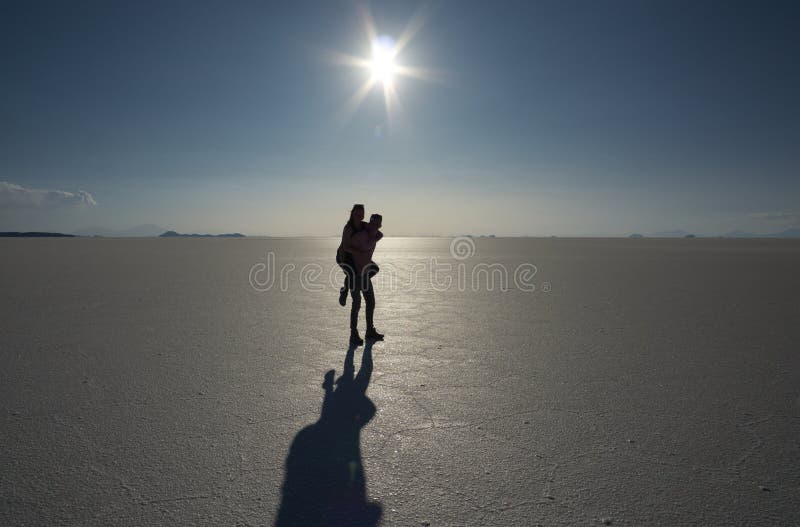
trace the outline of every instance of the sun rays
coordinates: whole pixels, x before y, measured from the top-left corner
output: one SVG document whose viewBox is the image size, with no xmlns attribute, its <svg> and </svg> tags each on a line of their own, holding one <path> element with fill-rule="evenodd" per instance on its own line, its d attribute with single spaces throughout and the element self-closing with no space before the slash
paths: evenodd
<svg viewBox="0 0 800 527">
<path fill-rule="evenodd" d="M 398 116 L 402 106 L 397 89 L 397 78 L 404 77 L 428 81 L 436 81 L 441 75 L 431 70 L 402 63 L 401 53 L 424 24 L 428 14 L 423 10 L 417 11 L 396 40 L 390 36 L 378 33 L 375 23 L 366 7 L 359 7 L 359 19 L 367 41 L 370 47 L 368 58 L 336 52 L 329 53 L 335 63 L 363 70 L 367 75 L 364 81 L 347 100 L 339 112 L 339 120 L 344 124 L 349 121 L 373 89 L 382 89 L 387 119 L 389 125 Z"/>
</svg>

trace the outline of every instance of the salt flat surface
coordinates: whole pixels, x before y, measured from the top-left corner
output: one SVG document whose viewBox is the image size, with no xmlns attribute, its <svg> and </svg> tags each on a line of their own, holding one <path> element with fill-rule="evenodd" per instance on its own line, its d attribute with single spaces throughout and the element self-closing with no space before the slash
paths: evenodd
<svg viewBox="0 0 800 527">
<path fill-rule="evenodd" d="M 281 525 L 303 524 L 300 504 L 314 511 L 320 496 L 352 499 L 353 480 L 367 482 L 359 523 L 390 525 L 800 525 L 800 242 L 784 240 L 475 239 L 451 250 L 451 239 L 385 238 L 376 252 L 377 326 L 388 338 L 372 347 L 374 366 L 366 393 L 376 412 L 370 421 L 362 398 L 351 415 L 340 408 L 356 399 L 331 399 L 340 409 L 333 420 L 321 419 L 324 374 L 333 367 L 341 375 L 347 347 L 348 310 L 338 306 L 334 287 L 298 274 L 330 271 L 337 239 L 0 239 L 0 525 L 272 525 L 283 502 Z M 489 264 L 509 278 L 508 291 L 490 290 L 482 273 L 473 291 L 470 274 L 476 264 Z M 328 471 L 345 462 L 351 482 L 331 492 L 313 482 L 339 483 Z M 282 288 L 280 276 L 268 287 L 270 252 L 276 256 L 272 270 L 294 264 Z M 367 422 L 358 434 L 341 416 Z M 355 350 L 355 369 L 359 371 L 363 347 Z M 284 464 L 293 445 L 290 473 Z"/>
</svg>

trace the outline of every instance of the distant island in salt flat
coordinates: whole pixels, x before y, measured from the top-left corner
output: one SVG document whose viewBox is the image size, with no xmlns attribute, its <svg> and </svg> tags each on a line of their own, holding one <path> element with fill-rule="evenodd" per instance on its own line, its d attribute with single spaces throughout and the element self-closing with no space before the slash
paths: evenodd
<svg viewBox="0 0 800 527">
<path fill-rule="evenodd" d="M 0 237 L 59 237 L 82 238 L 90 237 L 95 238 L 103 238 L 104 236 L 99 235 L 85 236 L 73 234 L 69 234 L 54 232 L 42 232 L 36 231 L 22 232 L 12 231 L 10 232 L 0 232 Z M 196 234 L 198 233 L 184 234 L 173 231 L 165 231 L 157 237 L 179 237 L 206 238 L 211 237 L 234 238 L 245 238 L 246 235 L 239 233 L 229 233 L 216 235 L 210 234 Z"/>
<path fill-rule="evenodd" d="M 728 232 L 717 236 L 705 235 L 698 235 L 681 230 L 665 231 L 647 234 L 635 233 L 628 235 L 629 238 L 697 238 L 701 237 L 706 238 L 800 238 L 800 228 L 790 228 L 783 231 L 763 234 L 754 233 L 737 230 Z"/>
<path fill-rule="evenodd" d="M 199 234 L 195 233 L 189 234 L 182 234 L 175 231 L 167 231 L 159 235 L 159 237 L 211 237 L 234 238 L 242 238 L 247 237 L 243 234 L 239 233 L 232 233 L 215 235 L 209 234 Z"/>
<path fill-rule="evenodd" d="M 208 234 L 192 233 L 180 233 L 171 230 L 165 231 L 160 234 L 133 234 L 140 231 L 140 227 L 133 229 L 118 231 L 106 231 L 110 234 L 83 234 L 76 232 L 71 234 L 55 232 L 31 231 L 18 231 L 0 232 L 0 237 L 38 237 L 107 238 L 143 238 L 160 237 L 169 238 L 178 237 L 201 238 L 246 238 L 247 236 L 241 233 Z M 679 230 L 650 233 L 642 233 L 638 232 L 626 235 L 613 235 L 591 234 L 576 237 L 621 238 L 626 237 L 635 239 L 642 238 L 776 238 L 800 238 L 800 228 L 791 228 L 783 231 L 770 233 L 753 233 L 741 231 L 732 231 L 717 235 L 701 235 Z M 495 234 L 464 234 L 463 236 L 471 238 L 496 238 Z M 513 236 L 517 237 L 541 237 L 551 238 L 564 237 L 568 238 L 573 236 L 552 236 Z M 81 232 L 96 232 L 93 228 Z"/>
</svg>

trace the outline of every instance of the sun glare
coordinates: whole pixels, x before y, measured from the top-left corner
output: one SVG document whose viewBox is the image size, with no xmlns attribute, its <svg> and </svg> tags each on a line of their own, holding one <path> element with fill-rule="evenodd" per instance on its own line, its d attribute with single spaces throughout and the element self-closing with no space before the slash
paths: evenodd
<svg viewBox="0 0 800 527">
<path fill-rule="evenodd" d="M 397 89 L 395 78 L 410 77 L 423 80 L 436 80 L 438 75 L 435 71 L 404 64 L 399 64 L 397 60 L 411 39 L 424 24 L 427 11 L 422 9 L 416 12 L 406 27 L 396 39 L 378 32 L 367 8 L 361 7 L 359 13 L 366 37 L 365 41 L 371 45 L 371 56 L 367 57 L 350 55 L 331 51 L 331 58 L 338 64 L 364 69 L 369 75 L 344 104 L 338 114 L 341 122 L 346 123 L 375 88 L 382 88 L 383 96 L 389 125 L 399 115 L 402 106 Z"/>
<path fill-rule="evenodd" d="M 395 53 L 393 43 L 389 38 L 384 37 L 376 40 L 372 46 L 372 58 L 369 65 L 372 76 L 374 82 L 379 82 L 386 86 L 391 86 L 396 70 L 394 59 Z"/>
</svg>

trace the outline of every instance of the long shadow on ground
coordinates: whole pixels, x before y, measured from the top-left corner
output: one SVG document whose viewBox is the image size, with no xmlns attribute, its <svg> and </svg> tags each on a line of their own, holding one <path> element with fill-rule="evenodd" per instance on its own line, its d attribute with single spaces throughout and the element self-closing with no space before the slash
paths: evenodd
<svg viewBox="0 0 800 527">
<path fill-rule="evenodd" d="M 321 413 L 317 422 L 302 429 L 293 440 L 287 457 L 285 477 L 282 489 L 282 500 L 275 522 L 275 527 L 301 526 L 306 527 L 331 526 L 370 527 L 378 525 L 382 515 L 381 503 L 366 501 L 366 478 L 362 464 L 360 444 L 360 431 L 375 415 L 376 407 L 366 394 L 373 368 L 371 342 L 365 346 L 359 371 L 355 375 L 354 360 L 355 346 L 350 346 L 346 354 L 343 374 L 334 382 L 335 369 L 328 371 L 323 382 L 324 396 Z"/>
</svg>

